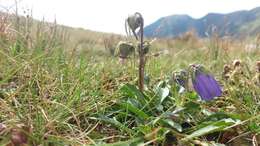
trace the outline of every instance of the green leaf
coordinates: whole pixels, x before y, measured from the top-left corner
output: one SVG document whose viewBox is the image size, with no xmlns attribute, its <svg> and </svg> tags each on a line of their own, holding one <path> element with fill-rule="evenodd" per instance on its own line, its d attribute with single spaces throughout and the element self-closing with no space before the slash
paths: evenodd
<svg viewBox="0 0 260 146">
<path fill-rule="evenodd" d="M 140 146 L 144 144 L 144 141 L 142 137 L 137 137 L 139 138 L 134 138 L 127 141 L 123 141 L 110 144 L 103 144 L 97 146 L 136 146 L 140 145 Z"/>
<path fill-rule="evenodd" d="M 152 133 L 153 129 L 152 126 L 148 125 L 150 124 L 147 124 L 143 125 L 139 125 L 139 126 L 134 128 L 134 130 L 139 131 L 144 135 Z"/>
<path fill-rule="evenodd" d="M 162 126 L 165 127 L 170 128 L 168 127 L 175 129 L 180 132 L 182 132 L 182 126 L 178 123 L 177 123 L 170 119 L 166 119 L 159 117 L 155 118 L 152 122 L 153 126 L 154 125 L 158 123 Z"/>
<path fill-rule="evenodd" d="M 227 127 L 231 126 L 232 125 L 236 124 L 241 121 L 239 120 L 234 120 L 230 118 L 226 119 L 223 119 L 219 121 L 213 122 L 203 123 L 202 125 L 198 125 L 197 127 L 201 127 L 201 128 L 195 131 L 183 139 L 181 140 L 187 140 L 192 139 L 196 137 L 202 136 L 207 134 L 219 131 L 221 131 Z"/>
<path fill-rule="evenodd" d="M 199 99 L 199 97 L 197 93 L 195 92 L 186 92 L 186 95 L 189 99 L 194 101 L 195 100 Z"/>
<path fill-rule="evenodd" d="M 136 88 L 137 87 L 133 85 L 126 83 L 128 84 L 126 84 L 123 86 L 122 87 L 120 90 L 127 95 L 131 97 L 145 98 L 144 97 L 144 96 L 141 91 Z"/>
<path fill-rule="evenodd" d="M 176 129 L 177 131 L 182 132 L 182 126 L 178 123 L 177 123 L 170 119 L 164 119 L 161 121 L 165 124 L 166 124 L 172 128 Z"/>
<path fill-rule="evenodd" d="M 142 104 L 145 104 L 146 103 L 144 99 L 145 99 L 144 95 L 139 89 L 138 90 L 136 86 L 130 84 L 126 84 L 119 90 L 122 92 L 127 96 L 129 97 L 138 99 Z"/>
<path fill-rule="evenodd" d="M 189 113 L 192 114 L 190 113 L 195 113 L 201 110 L 200 104 L 193 102 L 189 102 L 185 104 L 184 107 L 185 108 L 184 111 Z"/>
<path fill-rule="evenodd" d="M 216 112 L 218 113 L 214 113 L 208 116 L 200 122 L 203 123 L 201 122 L 214 121 L 218 121 L 222 119 L 226 119 L 230 118 L 236 120 L 240 120 L 240 115 L 235 114 L 231 114 L 222 112 Z M 206 112 L 205 110 L 204 112 Z"/>
<path fill-rule="evenodd" d="M 159 88 L 158 93 L 158 94 L 160 98 L 160 103 L 162 103 L 166 98 L 169 94 L 170 93 L 169 88 L 165 87 L 166 88 Z"/>
<path fill-rule="evenodd" d="M 128 134 L 132 134 L 134 132 L 132 130 L 127 127 L 123 124 L 118 121 L 114 118 L 110 118 L 103 115 L 102 115 L 97 118 L 93 118 L 101 121 L 102 121 L 106 123 L 112 124 L 113 125 L 119 129 L 124 131 L 128 133 Z"/>
<path fill-rule="evenodd" d="M 165 82 L 162 82 L 158 83 L 158 84 L 155 88 L 155 92 L 160 99 L 160 104 L 162 104 L 162 103 L 166 98 L 169 94 L 170 92 L 169 88 Z"/>
<path fill-rule="evenodd" d="M 119 106 L 124 109 L 128 111 L 129 111 L 134 114 L 139 118 L 143 120 L 150 118 L 149 117 L 149 115 L 148 115 L 144 112 L 132 104 L 131 103 L 121 102 L 123 103 L 119 103 Z"/>
</svg>

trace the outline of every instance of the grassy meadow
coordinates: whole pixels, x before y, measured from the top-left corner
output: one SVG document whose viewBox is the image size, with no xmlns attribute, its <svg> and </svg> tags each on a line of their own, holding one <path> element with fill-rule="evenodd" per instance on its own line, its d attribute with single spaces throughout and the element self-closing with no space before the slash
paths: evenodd
<svg viewBox="0 0 260 146">
<path fill-rule="evenodd" d="M 137 88 L 138 75 L 138 60 L 132 56 L 123 64 L 119 62 L 119 58 L 112 53 L 119 41 L 124 40 L 134 40 L 128 37 L 91 31 L 77 28 L 72 28 L 42 21 L 35 21 L 30 16 L 24 17 L 19 17 L 11 15 L 1 14 L 0 32 L 0 145 L 17 146 L 22 145 L 35 146 L 82 145 L 135 146 L 139 145 L 184 146 L 200 145 L 205 146 L 220 146 L 224 145 L 237 146 L 255 146 L 260 145 L 260 74 L 257 70 L 257 62 L 260 58 L 260 37 L 252 36 L 242 39 L 220 38 L 216 35 L 209 38 L 201 39 L 191 32 L 174 39 L 157 39 L 152 43 L 145 67 L 146 79 L 145 90 L 142 94 Z M 179 86 L 172 80 L 174 72 L 187 67 L 191 64 L 203 64 L 215 77 L 223 88 L 223 95 L 211 101 L 202 101 L 198 95 L 193 90 L 178 94 Z M 237 71 L 233 64 L 234 60 L 240 60 L 240 67 Z M 229 74 L 224 73 L 224 66 L 230 66 Z M 160 55 L 150 55 L 162 51 Z"/>
</svg>

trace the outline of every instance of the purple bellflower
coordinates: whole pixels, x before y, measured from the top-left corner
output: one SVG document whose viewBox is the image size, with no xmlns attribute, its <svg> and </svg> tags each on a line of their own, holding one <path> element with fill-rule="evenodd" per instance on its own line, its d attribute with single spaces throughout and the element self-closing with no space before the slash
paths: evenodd
<svg viewBox="0 0 260 146">
<path fill-rule="evenodd" d="M 187 87 L 188 81 L 188 72 L 186 70 L 182 70 L 178 72 L 175 72 L 174 74 L 174 78 L 176 82 L 176 83 L 185 88 Z"/>
<path fill-rule="evenodd" d="M 220 86 L 217 82 L 213 76 L 206 72 L 206 71 L 203 66 L 199 65 L 192 65 L 192 82 L 194 90 L 198 93 L 202 100 L 208 101 L 214 99 L 214 97 L 217 97 L 222 95 L 222 91 Z"/>
<path fill-rule="evenodd" d="M 187 71 L 186 70 L 182 70 L 178 72 L 175 72 L 173 75 L 173 77 L 176 83 L 180 86 L 179 93 L 182 93 L 186 90 L 188 90 L 188 81 L 189 75 Z"/>
</svg>

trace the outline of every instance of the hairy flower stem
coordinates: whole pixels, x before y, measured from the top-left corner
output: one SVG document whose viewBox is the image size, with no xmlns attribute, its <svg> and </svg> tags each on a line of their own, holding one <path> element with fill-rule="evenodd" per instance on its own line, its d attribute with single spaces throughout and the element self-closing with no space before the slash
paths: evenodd
<svg viewBox="0 0 260 146">
<path fill-rule="evenodd" d="M 145 63 L 145 59 L 143 45 L 143 32 L 144 22 L 142 17 L 142 20 L 140 30 L 140 49 L 139 53 L 140 51 L 139 56 L 139 87 L 140 91 L 143 91 L 144 87 L 144 73 Z"/>
</svg>

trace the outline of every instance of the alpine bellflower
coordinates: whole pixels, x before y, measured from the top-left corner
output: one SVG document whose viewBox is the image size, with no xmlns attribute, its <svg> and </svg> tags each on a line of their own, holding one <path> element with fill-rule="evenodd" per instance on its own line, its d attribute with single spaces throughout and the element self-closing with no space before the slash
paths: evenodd
<svg viewBox="0 0 260 146">
<path fill-rule="evenodd" d="M 176 83 L 180 86 L 179 93 L 183 93 L 186 88 L 187 91 L 188 87 L 188 72 L 186 70 L 182 70 L 178 72 L 175 72 L 173 75 L 173 77 Z"/>
<path fill-rule="evenodd" d="M 213 76 L 206 72 L 203 66 L 199 65 L 192 65 L 192 82 L 194 90 L 198 93 L 202 100 L 208 101 L 214 99 L 214 97 L 217 97 L 222 95 L 222 91 L 220 86 L 217 82 Z"/>
<path fill-rule="evenodd" d="M 188 75 L 187 71 L 183 70 L 179 71 L 181 72 L 175 72 L 174 75 L 175 80 L 180 86 L 185 87 L 186 87 L 188 79 Z"/>
</svg>

